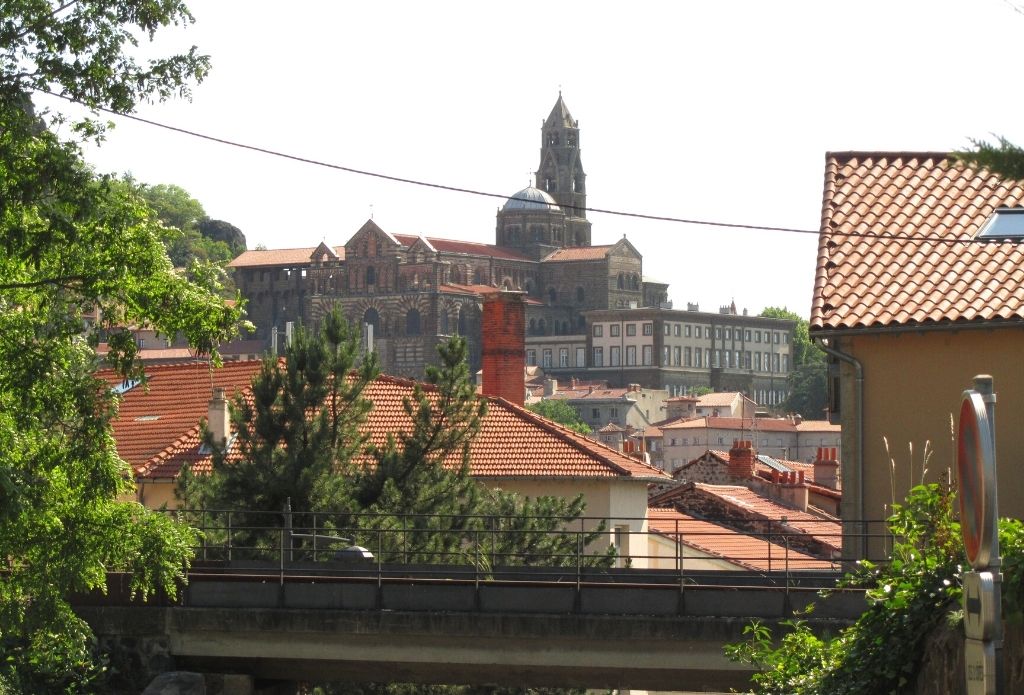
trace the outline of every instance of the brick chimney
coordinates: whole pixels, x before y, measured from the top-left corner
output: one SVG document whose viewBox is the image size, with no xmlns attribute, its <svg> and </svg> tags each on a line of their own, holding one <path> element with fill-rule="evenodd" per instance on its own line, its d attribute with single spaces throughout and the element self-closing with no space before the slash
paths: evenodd
<svg viewBox="0 0 1024 695">
<path fill-rule="evenodd" d="M 807 511 L 809 500 L 809 488 L 805 481 L 803 471 L 792 471 L 785 475 L 780 486 L 780 496 L 783 501 L 789 505 L 801 511 Z"/>
<path fill-rule="evenodd" d="M 752 442 L 749 440 L 734 440 L 733 446 L 729 452 L 729 458 L 727 471 L 730 478 L 737 480 L 747 480 L 753 478 L 755 474 L 756 454 L 752 447 Z"/>
<path fill-rule="evenodd" d="M 814 463 L 814 479 L 816 484 L 833 489 L 837 489 L 838 485 L 838 471 L 839 465 L 836 447 L 818 447 L 817 454 Z"/>
<path fill-rule="evenodd" d="M 208 405 L 207 427 L 212 436 L 214 443 L 223 448 L 230 434 L 230 419 L 228 403 L 225 397 L 225 389 L 221 387 L 215 387 Z"/>
<path fill-rule="evenodd" d="M 525 312 L 524 293 L 499 291 L 484 295 L 481 333 L 482 341 L 483 394 L 502 398 L 520 406 L 524 405 L 525 331 Z"/>
</svg>

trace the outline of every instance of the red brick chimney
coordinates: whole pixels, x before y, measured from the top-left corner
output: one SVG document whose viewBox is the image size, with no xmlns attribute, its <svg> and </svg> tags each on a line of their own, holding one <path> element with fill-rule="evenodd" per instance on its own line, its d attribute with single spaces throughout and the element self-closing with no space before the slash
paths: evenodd
<svg viewBox="0 0 1024 695">
<path fill-rule="evenodd" d="M 484 295 L 482 322 L 482 359 L 483 381 L 482 391 L 484 395 L 500 397 L 523 407 L 525 388 L 524 378 L 525 360 L 525 312 L 524 293 L 518 292 L 498 291 Z"/>
<path fill-rule="evenodd" d="M 836 447 L 819 447 L 817 450 L 817 455 L 814 462 L 814 479 L 816 484 L 827 488 L 838 489 L 838 471 L 839 465 Z"/>
<path fill-rule="evenodd" d="M 756 453 L 752 447 L 752 442 L 749 440 L 734 440 L 733 446 L 729 452 L 729 459 L 727 472 L 730 477 L 737 480 L 746 480 L 754 477 L 755 473 L 756 459 Z"/>
</svg>

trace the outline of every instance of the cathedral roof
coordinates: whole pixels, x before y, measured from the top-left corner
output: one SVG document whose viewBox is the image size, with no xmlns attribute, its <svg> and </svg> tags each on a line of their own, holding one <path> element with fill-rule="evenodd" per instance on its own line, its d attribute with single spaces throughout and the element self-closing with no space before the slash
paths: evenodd
<svg viewBox="0 0 1024 695">
<path fill-rule="evenodd" d="M 409 248 L 419 240 L 422 239 L 430 245 L 435 251 L 443 253 L 453 253 L 493 257 L 509 260 L 532 260 L 528 257 L 513 250 L 489 244 L 481 243 L 402 234 L 393 234 L 394 238 L 405 247 Z"/>
<path fill-rule="evenodd" d="M 578 128 L 578 123 L 571 115 L 562 97 L 560 92 L 558 98 L 555 104 L 545 123 L 546 128 L 554 126 L 559 127 Z"/>
<path fill-rule="evenodd" d="M 598 245 L 600 246 L 578 247 L 570 247 L 557 249 L 541 260 L 542 262 L 563 261 L 587 261 L 604 259 L 613 247 L 613 245 Z"/>
<path fill-rule="evenodd" d="M 554 198 L 546 192 L 542 190 L 531 186 L 523 189 L 513 195 L 502 208 L 503 211 L 524 210 L 540 210 L 559 211 L 560 209 Z"/>
</svg>

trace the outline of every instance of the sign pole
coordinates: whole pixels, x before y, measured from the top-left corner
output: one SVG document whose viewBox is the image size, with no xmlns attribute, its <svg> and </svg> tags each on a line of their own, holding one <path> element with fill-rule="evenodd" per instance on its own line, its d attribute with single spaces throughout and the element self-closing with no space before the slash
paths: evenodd
<svg viewBox="0 0 1024 695">
<path fill-rule="evenodd" d="M 1002 665 L 1001 576 L 998 537 L 998 520 L 994 421 L 996 397 L 991 376 L 979 375 L 974 378 L 974 390 L 964 390 L 961 403 L 957 448 L 957 462 L 961 526 L 967 558 L 974 571 L 964 572 L 963 579 L 965 646 L 965 676 L 968 695 L 1000 695 L 1005 691 Z"/>
</svg>

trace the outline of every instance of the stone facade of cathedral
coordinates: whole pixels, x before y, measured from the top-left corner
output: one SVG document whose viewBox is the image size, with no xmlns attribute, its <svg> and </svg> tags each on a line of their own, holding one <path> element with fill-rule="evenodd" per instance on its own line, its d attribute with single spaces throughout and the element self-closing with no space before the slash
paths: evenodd
<svg viewBox="0 0 1024 695">
<path fill-rule="evenodd" d="M 526 302 L 525 332 L 528 341 L 587 335 L 585 311 L 637 307 L 667 298 L 667 284 L 643 282 L 641 255 L 625 237 L 612 245 L 591 245 L 591 223 L 586 217 L 586 176 L 582 166 L 579 127 L 560 96 L 542 127 L 541 155 L 534 186 L 515 193 L 497 213 L 494 244 L 487 244 L 392 233 L 367 220 L 342 247 L 246 251 L 230 264 L 259 338 L 270 348 L 275 330 L 282 342 L 289 321 L 313 326 L 333 306 L 339 306 L 351 322 L 372 327 L 373 343 L 387 374 L 422 378 L 425 366 L 434 360 L 436 344 L 455 333 L 468 337 L 472 369 L 479 369 L 482 296 L 497 289 L 524 291 Z"/>
</svg>

